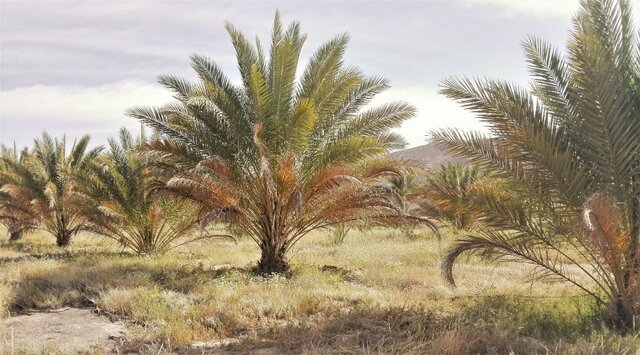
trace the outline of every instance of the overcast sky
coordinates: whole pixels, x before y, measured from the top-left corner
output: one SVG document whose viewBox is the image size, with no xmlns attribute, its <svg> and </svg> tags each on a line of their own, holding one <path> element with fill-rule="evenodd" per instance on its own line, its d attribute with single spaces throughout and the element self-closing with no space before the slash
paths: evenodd
<svg viewBox="0 0 640 355">
<path fill-rule="evenodd" d="M 72 138 L 90 132 L 96 144 L 102 144 L 123 125 L 136 130 L 140 123 L 124 115 L 125 109 L 138 105 L 158 105 L 171 100 L 170 94 L 155 82 L 160 74 L 177 74 L 192 78 L 188 58 L 191 53 L 203 54 L 217 61 L 235 82 L 238 76 L 232 48 L 224 28 L 225 21 L 230 21 L 248 35 L 268 39 L 275 9 L 279 9 L 285 21 L 299 20 L 308 37 L 303 54 L 305 60 L 323 42 L 342 32 L 350 32 L 351 40 L 346 59 L 348 64 L 358 66 L 367 74 L 385 76 L 393 86 L 376 101 L 405 100 L 418 107 L 418 115 L 399 129 L 411 146 L 424 144 L 426 132 L 434 128 L 452 126 L 479 129 L 479 125 L 473 117 L 437 93 L 439 80 L 452 75 L 470 75 L 495 77 L 527 84 L 526 68 L 520 44 L 527 34 L 543 38 L 561 47 L 565 43 L 572 15 L 578 7 L 578 0 L 432 0 L 405 2 L 357 1 L 272 2 L 268 1 L 225 2 L 185 1 L 0 1 L 0 143 L 27 145 L 44 130 L 58 136 L 65 133 Z"/>
</svg>

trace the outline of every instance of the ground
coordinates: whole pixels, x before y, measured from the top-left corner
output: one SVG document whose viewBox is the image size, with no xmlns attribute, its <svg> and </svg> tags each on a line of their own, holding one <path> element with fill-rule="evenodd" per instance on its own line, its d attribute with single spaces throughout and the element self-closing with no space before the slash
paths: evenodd
<svg viewBox="0 0 640 355">
<path fill-rule="evenodd" d="M 453 289 L 444 282 L 440 273 L 440 260 L 449 243 L 456 237 L 455 232 L 444 230 L 442 241 L 426 231 L 411 233 L 390 229 L 374 229 L 363 231 L 352 230 L 341 244 L 334 243 L 328 230 L 315 232 L 299 244 L 289 257 L 294 271 L 289 277 L 277 276 L 266 278 L 251 273 L 259 257 L 258 249 L 249 238 L 240 238 L 236 243 L 225 240 L 207 240 L 191 244 L 163 255 L 141 257 L 119 250 L 114 243 L 88 234 L 78 236 L 67 250 L 56 249 L 53 238 L 39 231 L 16 243 L 3 242 L 0 246 L 0 310 L 4 319 L 0 328 L 0 353 L 29 351 L 15 341 L 20 338 L 16 315 L 49 310 L 79 309 L 92 317 L 100 317 L 105 325 L 121 322 L 126 326 L 126 337 L 115 337 L 82 350 L 88 353 L 110 351 L 125 353 L 205 353 L 222 354 L 245 353 L 280 354 L 370 353 L 449 354 L 476 353 L 610 353 L 633 354 L 640 351 L 640 334 L 620 335 L 605 330 L 600 311 L 592 301 L 570 286 L 562 283 L 529 283 L 526 279 L 532 269 L 520 264 L 486 264 L 479 258 L 462 259 L 455 271 L 458 287 Z M 44 352 L 68 352 L 68 342 L 45 344 Z"/>
<path fill-rule="evenodd" d="M 123 322 L 114 322 L 107 318 L 100 316 L 91 310 L 66 307 L 61 309 L 44 312 L 38 312 L 10 317 L 3 324 L 11 334 L 9 346 L 15 351 L 15 347 L 34 352 L 46 352 L 52 345 L 58 350 L 65 352 L 77 352 L 92 348 L 97 350 L 97 347 L 108 348 L 115 348 L 119 339 L 126 338 L 126 331 Z"/>
</svg>

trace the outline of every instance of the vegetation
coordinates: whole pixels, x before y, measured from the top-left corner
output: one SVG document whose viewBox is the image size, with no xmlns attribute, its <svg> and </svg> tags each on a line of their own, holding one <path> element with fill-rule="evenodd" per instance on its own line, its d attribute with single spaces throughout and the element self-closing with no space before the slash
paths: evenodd
<svg viewBox="0 0 640 355">
<path fill-rule="evenodd" d="M 158 354 L 226 352 L 232 354 L 252 353 L 351 354 L 391 353 L 414 354 L 434 353 L 443 354 L 532 354 L 536 353 L 575 354 L 635 354 L 638 350 L 638 338 L 611 333 L 602 328 L 603 317 L 593 303 L 568 285 L 543 284 L 533 287 L 521 283 L 532 268 L 509 265 L 486 266 L 480 259 L 472 258 L 460 262 L 459 288 L 453 293 L 438 273 L 441 253 L 455 237 L 452 231 L 444 228 L 442 242 L 433 237 L 408 240 L 388 237 L 389 229 L 375 228 L 364 233 L 353 228 L 342 245 L 317 242 L 328 237 L 328 231 L 316 231 L 299 243 L 292 255 L 292 275 L 263 278 L 250 271 L 260 253 L 250 238 L 239 239 L 237 243 L 218 239 L 199 240 L 167 254 L 141 258 L 117 252 L 116 247 L 82 232 L 65 252 L 55 249 L 42 231 L 28 234 L 21 242 L 1 245 L 0 256 L 5 262 L 0 276 L 2 312 L 15 314 L 25 309 L 57 309 L 70 306 L 95 306 L 100 313 L 125 322 L 129 334 L 113 352 Z M 0 348 L 6 349 L 11 340 L 11 330 L 0 326 Z"/>
<path fill-rule="evenodd" d="M 408 172 L 401 176 L 393 176 L 389 179 L 389 183 L 391 187 L 401 199 L 402 203 L 401 208 L 404 214 L 408 214 L 412 212 L 411 202 L 418 194 L 418 190 L 419 184 L 416 177 L 416 171 L 412 172 Z"/>
<path fill-rule="evenodd" d="M 351 229 L 352 228 L 344 223 L 341 223 L 333 227 L 331 235 L 332 235 L 332 237 L 331 242 L 336 245 L 338 245 L 343 244 L 348 234 Z"/>
<path fill-rule="evenodd" d="M 416 230 L 421 220 L 427 220 L 422 217 L 424 214 L 418 203 L 423 198 L 419 179 L 423 178 L 424 171 L 421 169 L 412 168 L 403 175 L 389 178 L 389 185 L 400 198 L 401 205 L 401 209 L 405 218 L 395 221 L 394 225 L 400 231 L 403 236 L 409 239 L 417 237 Z"/>
<path fill-rule="evenodd" d="M 482 167 L 517 184 L 511 199 L 486 190 L 478 194 L 474 212 L 482 214 L 485 228 L 455 242 L 445 258 L 442 268 L 448 280 L 453 283 L 452 267 L 459 256 L 467 252 L 482 251 L 485 256 L 531 263 L 539 268 L 533 279 L 548 277 L 572 283 L 601 303 L 608 305 L 612 323 L 622 329 L 631 329 L 640 310 L 640 174 L 640 66 L 639 36 L 631 20 L 631 7 L 627 1 L 584 0 L 574 20 L 566 57 L 541 40 L 530 38 L 523 44 L 533 80 L 531 91 L 501 81 L 474 79 L 449 79 L 444 81 L 442 92 L 479 116 L 491 130 L 491 136 L 452 130 L 437 131 L 433 136 L 439 144 L 468 158 Z"/>
<path fill-rule="evenodd" d="M 428 176 L 421 192 L 421 206 L 425 214 L 435 219 L 447 222 L 457 229 L 472 229 L 480 217 L 469 205 L 473 200 L 473 194 L 477 188 L 492 186 L 497 182 L 486 178 L 480 171 L 479 166 L 468 166 L 458 163 L 450 163 L 441 166 L 439 170 L 432 173 Z"/>
<path fill-rule="evenodd" d="M 13 197 L 8 189 L 4 188 L 4 173 L 9 171 L 12 166 L 18 166 L 23 164 L 28 155 L 28 151 L 25 149 L 18 151 L 17 147 L 9 148 L 3 145 L 0 148 L 0 224 L 5 226 L 9 235 L 9 241 L 17 241 L 26 233 L 33 230 L 37 227 L 38 216 L 29 205 L 25 199 L 17 199 Z"/>
<path fill-rule="evenodd" d="M 565 55 L 539 39 L 530 38 L 523 44 L 533 79 L 530 90 L 497 80 L 454 78 L 444 80 L 442 93 L 478 115 L 491 131 L 489 135 L 446 128 L 432 134 L 434 141 L 464 158 L 473 165 L 448 164 L 428 175 L 388 153 L 405 146 L 403 139 L 391 130 L 416 113 L 414 107 L 400 101 L 369 108 L 370 100 L 390 86 L 385 79 L 367 76 L 342 62 L 349 37 L 340 35 L 320 47 L 297 76 L 304 36 L 297 21 L 285 28 L 276 13 L 269 53 L 229 24 L 227 29 L 236 53 L 242 83 L 234 86 L 214 61 L 196 54 L 191 59 L 198 81 L 163 75 L 159 81 L 175 93 L 176 101 L 162 107 L 138 107 L 127 112 L 154 130 L 151 138 L 121 129 L 119 139 L 110 139 L 108 149 L 90 147 L 89 135 L 71 145 L 43 133 L 32 149 L 0 148 L 0 223 L 12 243 L 0 243 L 0 315 L 70 306 L 91 306 L 112 319 L 123 320 L 131 332 L 112 349 L 87 349 L 96 352 L 177 353 L 210 352 L 230 343 L 229 352 L 246 353 L 616 353 L 639 353 L 637 321 L 640 311 L 640 34 L 633 25 L 627 0 L 582 0 Z M 12 331 L 0 324 L 0 352 L 14 347 Z M 561 281 L 524 289 L 521 279 Z M 485 260 L 520 262 L 516 265 L 485 266 Z M 51 234 L 65 251 L 46 243 Z M 455 265 L 460 287 L 453 292 Z M 407 237 L 399 241 L 393 234 L 399 230 Z M 413 238 L 425 230 L 431 238 Z M 431 220 L 441 221 L 442 235 Z M 328 244 L 314 241 L 329 236 Z M 179 252 L 165 253 L 181 245 Z"/>
<path fill-rule="evenodd" d="M 2 157 L 5 168 L 1 173 L 2 191 L 10 198 L 2 199 L 2 208 L 7 214 L 20 220 L 23 225 L 37 226 L 55 237 L 57 245 L 61 247 L 67 246 L 75 234 L 89 227 L 89 222 L 86 217 L 84 211 L 85 206 L 79 201 L 78 196 L 74 191 L 77 185 L 77 175 L 88 169 L 103 148 L 99 147 L 89 150 L 88 146 L 90 138 L 87 134 L 75 142 L 67 154 L 66 137 L 59 141 L 44 133 L 41 138 L 35 140 L 32 154 L 28 155 L 23 161 Z"/>
<path fill-rule="evenodd" d="M 252 238 L 261 249 L 258 271 L 264 274 L 287 272 L 290 268 L 286 256 L 293 246 L 312 230 L 359 220 L 387 220 L 402 217 L 401 202 L 393 190 L 380 183 L 379 179 L 402 174 L 400 163 L 380 155 L 404 146 L 404 139 L 389 130 L 414 115 L 415 109 L 406 103 L 395 102 L 368 109 L 362 109 L 376 95 L 389 87 L 387 81 L 378 77 L 367 78 L 359 69 L 342 64 L 349 36 L 341 35 L 323 45 L 313 54 L 300 79 L 296 82 L 296 70 L 306 36 L 302 34 L 298 22 L 285 29 L 276 13 L 268 59 L 259 42 L 254 46 L 233 25 L 226 25 L 235 50 L 242 81 L 240 86 L 233 86 L 216 63 L 199 55 L 192 56 L 192 65 L 201 82 L 194 83 L 172 76 L 163 76 L 159 81 L 175 92 L 178 101 L 161 108 L 134 108 L 128 113 L 156 130 L 163 137 L 150 145 L 150 151 L 163 158 L 166 166 L 182 168 L 166 183 L 166 190 L 198 204 L 201 221 L 232 223 Z"/>
<path fill-rule="evenodd" d="M 113 139 L 109 141 L 110 151 L 92 166 L 87 175 L 83 174 L 84 180 L 80 187 L 85 206 L 93 206 L 84 211 L 91 223 L 91 230 L 96 233 L 115 240 L 124 248 L 128 248 L 138 254 L 163 253 L 177 246 L 171 243 L 195 230 L 197 226 L 195 210 L 190 204 L 161 195 L 157 189 L 158 179 L 146 157 L 138 149 L 146 141 L 144 137 L 134 140 L 129 131 L 121 129 L 119 142 Z M 196 234 L 196 238 L 203 238 L 211 236 L 203 232 L 201 235 Z"/>
</svg>

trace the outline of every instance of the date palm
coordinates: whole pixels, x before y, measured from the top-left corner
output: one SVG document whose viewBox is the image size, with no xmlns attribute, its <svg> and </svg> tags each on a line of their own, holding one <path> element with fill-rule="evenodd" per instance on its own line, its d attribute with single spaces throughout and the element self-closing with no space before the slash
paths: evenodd
<svg viewBox="0 0 640 355">
<path fill-rule="evenodd" d="M 6 227 L 9 234 L 9 241 L 15 241 L 21 239 L 24 233 L 31 231 L 37 227 L 39 218 L 32 207 L 29 202 L 16 196 L 12 196 L 9 191 L 3 188 L 5 173 L 14 166 L 19 166 L 23 164 L 29 154 L 27 149 L 18 150 L 17 147 L 9 148 L 3 145 L 0 148 L 0 223 Z"/>
<path fill-rule="evenodd" d="M 631 6 L 627 0 L 583 0 L 574 20 L 566 55 L 540 40 L 531 38 L 525 41 L 524 48 L 533 81 L 529 90 L 502 81 L 452 78 L 444 81 L 442 92 L 476 114 L 491 129 L 491 135 L 453 130 L 443 130 L 432 134 L 439 144 L 518 184 L 511 197 L 498 196 L 490 191 L 480 192 L 477 198 L 485 223 L 490 227 L 456 242 L 445 259 L 443 266 L 447 279 L 453 284 L 452 268 L 458 256 L 466 252 L 483 251 L 486 255 L 532 263 L 542 271 L 535 276 L 549 276 L 572 283 L 609 307 L 615 325 L 627 330 L 640 310 L 640 258 L 638 251 L 640 236 L 640 48 L 638 33 L 631 20 Z M 583 210 L 585 223 L 580 222 Z"/>
<path fill-rule="evenodd" d="M 134 108 L 128 113 L 154 128 L 163 137 L 150 144 L 149 150 L 164 160 L 164 166 L 176 169 L 176 174 L 165 186 L 170 192 L 197 202 L 203 221 L 223 221 L 235 224 L 254 240 L 262 250 L 258 268 L 261 273 L 286 272 L 290 268 L 285 254 L 311 230 L 363 219 L 387 220 L 401 215 L 399 197 L 380 181 L 384 178 L 400 174 L 402 169 L 396 161 L 378 157 L 405 144 L 400 136 L 390 131 L 415 114 L 415 108 L 403 102 L 394 102 L 364 110 L 373 97 L 389 87 L 388 82 L 380 77 L 366 77 L 359 69 L 345 65 L 342 60 L 348 41 L 348 35 L 340 35 L 321 46 L 311 57 L 300 75 L 296 75 L 303 45 L 306 39 L 296 21 L 286 29 L 276 13 L 269 52 L 265 53 L 260 42 L 252 43 L 231 24 L 226 27 L 235 50 L 241 79 L 240 85 L 234 85 L 214 61 L 198 55 L 192 56 L 192 66 L 200 80 L 195 83 L 173 76 L 162 76 L 159 81 L 175 92 L 176 102 L 160 108 Z"/>
<path fill-rule="evenodd" d="M 22 163 L 14 162 L 9 159 L 2 159 L 7 168 L 1 173 L 2 191 L 17 203 L 8 206 L 14 210 L 24 205 L 28 205 L 34 215 L 38 216 L 38 227 L 53 235 L 56 239 L 57 245 L 61 247 L 67 246 L 75 234 L 88 228 L 88 222 L 84 216 L 83 211 L 84 206 L 79 202 L 74 190 L 77 186 L 76 178 L 78 174 L 89 168 L 92 162 L 98 155 L 102 148 L 87 149 L 91 138 L 87 135 L 75 141 L 67 154 L 66 138 L 54 139 L 45 132 L 41 138 L 35 140 L 32 154 L 28 155 Z"/>
<path fill-rule="evenodd" d="M 402 206 L 401 208 L 404 213 L 409 213 L 411 208 L 412 208 L 411 203 L 418 191 L 419 187 L 418 178 L 418 174 L 414 172 L 411 172 L 402 177 L 394 176 L 390 178 L 388 182 L 390 186 L 398 195 L 402 200 Z"/>
<path fill-rule="evenodd" d="M 457 163 L 449 163 L 441 166 L 439 170 L 435 171 L 428 175 L 425 183 L 422 187 L 423 200 L 421 206 L 427 215 L 437 220 L 445 221 L 451 224 L 455 229 L 471 229 L 477 221 L 480 216 L 468 207 L 472 201 L 472 197 L 477 187 L 490 182 L 483 175 L 478 166 L 467 166 Z"/>
<path fill-rule="evenodd" d="M 210 236 L 204 233 L 194 234 L 197 224 L 194 205 L 164 196 L 157 191 L 158 177 L 145 155 L 141 154 L 139 147 L 147 141 L 143 135 L 135 140 L 128 130 L 122 128 L 118 140 L 109 139 L 109 152 L 101 157 L 82 177 L 81 195 L 86 202 L 84 206 L 94 206 L 85 210 L 91 222 L 93 232 L 116 240 L 123 248 L 127 248 L 138 254 L 162 253 L 195 239 L 201 239 Z M 184 240 L 180 243 L 175 243 L 180 238 Z"/>
</svg>

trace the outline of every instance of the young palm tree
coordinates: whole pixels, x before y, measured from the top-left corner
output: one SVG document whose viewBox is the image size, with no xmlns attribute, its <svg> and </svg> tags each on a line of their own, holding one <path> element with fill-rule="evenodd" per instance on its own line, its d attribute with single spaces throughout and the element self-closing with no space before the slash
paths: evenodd
<svg viewBox="0 0 640 355">
<path fill-rule="evenodd" d="M 210 236 L 205 234 L 200 234 L 179 244 L 174 244 L 177 239 L 186 237 L 198 226 L 194 206 L 162 195 L 157 191 L 158 177 L 154 172 L 146 156 L 139 151 L 139 147 L 147 141 L 144 135 L 135 140 L 127 129 L 121 129 L 118 143 L 114 138 L 109 140 L 110 152 L 104 155 L 83 175 L 82 196 L 86 201 L 85 206 L 95 206 L 85 210 L 92 223 L 92 230 L 96 233 L 117 240 L 124 248 L 128 248 L 139 254 L 162 253 L 184 243 Z"/>
<path fill-rule="evenodd" d="M 389 130 L 415 114 L 415 109 L 406 103 L 395 102 L 363 110 L 374 96 L 389 87 L 388 81 L 378 77 L 367 77 L 358 69 L 344 65 L 343 56 L 349 36 L 341 35 L 323 45 L 313 55 L 297 80 L 298 63 L 305 38 L 297 22 L 284 29 L 280 17 L 276 14 L 269 53 L 265 54 L 259 40 L 254 45 L 231 24 L 226 27 L 234 47 L 242 80 L 239 86 L 233 85 L 215 62 L 198 55 L 192 56 L 192 65 L 199 78 L 197 84 L 172 76 L 162 76 L 159 81 L 175 92 L 176 102 L 160 108 L 137 108 L 130 110 L 130 114 L 157 130 L 163 137 L 150 145 L 150 150 L 163 158 L 166 166 L 186 169 L 167 182 L 168 190 L 198 203 L 203 221 L 224 221 L 234 223 L 254 239 L 262 251 L 259 269 L 261 273 L 284 272 L 290 268 L 285 255 L 303 237 L 312 230 L 355 220 L 396 218 L 401 215 L 399 199 L 391 189 L 380 184 L 380 179 L 401 173 L 401 167 L 391 159 L 367 160 L 404 146 L 403 138 Z"/>
<path fill-rule="evenodd" d="M 491 227 L 455 243 L 443 263 L 445 275 L 453 284 L 452 265 L 461 253 L 481 250 L 498 258 L 505 257 L 531 263 L 545 271 L 537 275 L 552 276 L 572 283 L 600 301 L 608 303 L 616 324 L 626 330 L 633 325 L 634 317 L 640 310 L 640 257 L 638 253 L 640 234 L 640 52 L 638 33 L 632 24 L 630 3 L 625 0 L 583 0 L 575 18 L 566 57 L 541 40 L 528 39 L 524 46 L 533 79 L 531 91 L 508 83 L 491 80 L 450 79 L 443 82 L 443 93 L 479 115 L 491 130 L 491 136 L 445 129 L 433 135 L 440 144 L 519 184 L 514 198 L 499 198 L 488 192 L 479 197 L 485 222 Z M 585 226 L 578 228 L 578 217 L 584 208 Z M 587 283 L 574 274 L 576 269 L 592 282 Z"/>
<path fill-rule="evenodd" d="M 423 214 L 420 207 L 421 193 L 419 179 L 423 177 L 424 170 L 413 168 L 403 176 L 393 176 L 388 179 L 388 183 L 391 189 L 399 196 L 401 203 L 400 208 L 406 218 L 410 216 L 412 218 L 397 221 L 394 225 L 401 233 L 405 237 L 412 239 L 418 236 L 416 226 L 423 217 L 418 217 Z M 435 234 L 440 238 L 439 232 Z M 409 160 L 407 163 L 411 163 Z"/>
<path fill-rule="evenodd" d="M 472 228 L 480 216 L 469 207 L 475 190 L 482 185 L 490 182 L 481 173 L 478 166 L 467 166 L 457 163 L 449 163 L 441 166 L 440 170 L 431 173 L 427 178 L 422 190 L 423 199 L 421 206 L 427 215 L 437 220 L 445 221 L 451 224 L 455 229 L 468 229 Z"/>
<path fill-rule="evenodd" d="M 26 233 L 36 228 L 38 224 L 38 217 L 28 201 L 13 198 L 10 193 L 3 188 L 3 172 L 8 171 L 12 165 L 22 165 L 26 159 L 29 153 L 26 149 L 18 151 L 16 147 L 11 148 L 1 145 L 0 148 L 0 224 L 5 225 L 9 234 L 9 241 L 15 241 L 20 239 Z"/>
<path fill-rule="evenodd" d="M 398 177 L 399 176 L 394 176 L 389 179 L 389 183 L 391 187 L 398 195 L 402 200 L 402 204 L 401 208 L 404 213 L 409 213 L 411 201 L 415 196 L 419 189 L 419 185 L 416 173 L 409 173 L 404 176 Z"/>
<path fill-rule="evenodd" d="M 84 136 L 75 142 L 67 155 L 66 137 L 56 141 L 45 132 L 40 139 L 35 140 L 33 152 L 20 164 L 9 159 L 2 159 L 7 169 L 0 173 L 0 180 L 3 184 L 2 189 L 15 203 L 10 204 L 6 207 L 13 213 L 22 206 L 29 205 L 34 215 L 37 215 L 40 223 L 38 227 L 55 236 L 57 245 L 61 247 L 67 246 L 74 235 L 88 227 L 88 222 L 85 218 L 82 209 L 88 207 L 78 203 L 78 197 L 75 193 L 77 175 L 89 168 L 92 162 L 98 155 L 102 148 L 100 147 L 88 150 L 90 136 Z"/>
</svg>

